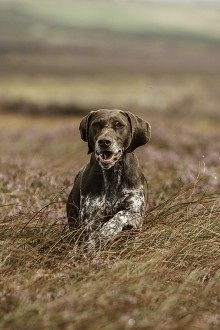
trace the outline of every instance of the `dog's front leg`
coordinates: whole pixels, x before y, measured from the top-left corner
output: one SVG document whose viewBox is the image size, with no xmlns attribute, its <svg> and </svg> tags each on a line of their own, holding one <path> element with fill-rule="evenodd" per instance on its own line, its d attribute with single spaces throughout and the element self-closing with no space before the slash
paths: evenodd
<svg viewBox="0 0 220 330">
<path fill-rule="evenodd" d="M 101 229 L 100 230 L 100 236 L 103 237 L 109 237 L 117 235 L 123 231 L 123 230 L 130 229 L 135 228 L 133 229 L 141 228 L 143 223 L 143 217 L 138 213 L 133 213 L 130 211 L 123 210 L 125 211 L 119 211 L 116 215 L 103 225 Z"/>
</svg>

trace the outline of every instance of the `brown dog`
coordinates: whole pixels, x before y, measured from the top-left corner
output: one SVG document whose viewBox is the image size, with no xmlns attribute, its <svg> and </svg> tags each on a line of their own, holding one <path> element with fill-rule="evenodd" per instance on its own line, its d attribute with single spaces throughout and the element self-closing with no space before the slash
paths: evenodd
<svg viewBox="0 0 220 330">
<path fill-rule="evenodd" d="M 67 214 L 70 229 L 78 228 L 83 226 L 87 233 L 92 237 L 94 231 L 102 237 L 110 237 L 117 234 L 126 229 L 139 228 L 142 226 L 145 209 L 144 184 L 144 176 L 139 167 L 137 158 L 132 152 L 138 147 L 147 143 L 150 138 L 150 125 L 145 121 L 129 112 L 125 112 L 120 110 L 112 110 L 103 109 L 90 112 L 81 122 L 79 127 L 82 140 L 88 142 L 88 153 L 92 153 L 90 161 L 84 168 L 80 170 L 75 179 L 74 185 L 67 202 Z"/>
</svg>

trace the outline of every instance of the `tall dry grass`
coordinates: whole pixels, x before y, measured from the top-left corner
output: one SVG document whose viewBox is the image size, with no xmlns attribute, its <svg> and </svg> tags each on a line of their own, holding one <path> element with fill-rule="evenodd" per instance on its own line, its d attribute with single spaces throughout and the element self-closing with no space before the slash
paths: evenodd
<svg viewBox="0 0 220 330">
<path fill-rule="evenodd" d="M 181 120 L 182 112 L 176 115 L 169 111 L 163 114 L 160 112 L 161 121 L 158 125 L 158 113 L 149 112 L 148 119 L 152 124 L 154 134 L 150 144 L 138 151 L 138 157 L 148 181 L 149 208 L 145 216 L 143 230 L 123 233 L 113 241 L 98 244 L 95 252 L 88 251 L 86 243 L 81 240 L 80 233 L 69 233 L 66 222 L 65 211 L 65 201 L 72 184 L 74 174 L 86 161 L 86 145 L 79 141 L 78 128 L 79 118 L 58 118 L 16 117 L 1 114 L 1 142 L 0 146 L 1 158 L 1 205 L 0 240 L 1 247 L 0 280 L 0 328 L 5 329 L 149 329 L 218 329 L 220 325 L 219 303 L 220 295 L 219 269 L 220 233 L 219 221 L 220 209 L 219 154 L 218 143 L 219 132 L 215 117 L 194 118 Z"/>
</svg>

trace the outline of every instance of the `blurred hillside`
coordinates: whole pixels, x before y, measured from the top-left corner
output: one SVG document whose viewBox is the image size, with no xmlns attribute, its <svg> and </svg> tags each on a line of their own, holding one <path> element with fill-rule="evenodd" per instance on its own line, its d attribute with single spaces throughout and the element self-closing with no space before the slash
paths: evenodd
<svg viewBox="0 0 220 330">
<path fill-rule="evenodd" d="M 216 97 L 219 84 L 220 62 L 220 23 L 219 18 L 220 8 L 219 4 L 179 3 L 159 3 L 132 1 L 96 1 L 46 0 L 42 3 L 32 0 L 0 0 L 0 108 L 5 110 L 35 108 L 36 112 L 49 111 L 29 103 L 23 106 L 23 101 L 34 102 L 59 102 L 74 103 L 78 106 L 69 109 L 75 113 L 76 107 L 86 108 L 95 106 L 140 107 L 153 106 L 160 107 L 179 102 L 178 96 L 189 99 L 195 94 L 203 96 L 210 86 Z M 22 105 L 13 102 L 22 100 Z M 209 95 L 206 99 L 214 98 Z"/>
<path fill-rule="evenodd" d="M 0 43 L 1 51 L 0 59 L 1 65 L 0 74 L 57 75 L 64 75 L 130 72 L 134 73 L 171 72 L 215 73 L 220 71 L 220 23 L 219 19 L 220 7 L 216 5 L 178 4 L 163 4 L 104 1 L 57 1 L 47 0 L 43 3 L 34 1 L 14 0 L 0 1 Z"/>
</svg>

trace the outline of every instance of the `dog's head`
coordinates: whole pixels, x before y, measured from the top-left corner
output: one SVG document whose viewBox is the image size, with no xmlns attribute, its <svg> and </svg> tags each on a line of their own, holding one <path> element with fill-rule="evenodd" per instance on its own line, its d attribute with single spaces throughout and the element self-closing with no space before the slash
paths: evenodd
<svg viewBox="0 0 220 330">
<path fill-rule="evenodd" d="M 147 143 L 150 138 L 150 125 L 144 120 L 129 112 L 118 110 L 112 110 L 103 109 L 96 111 L 91 111 L 81 122 L 79 127 L 82 140 L 88 142 L 88 153 L 95 152 L 95 157 L 102 168 L 108 169 L 115 165 L 118 160 L 120 159 L 124 152 L 131 152 L 138 147 Z"/>
</svg>

